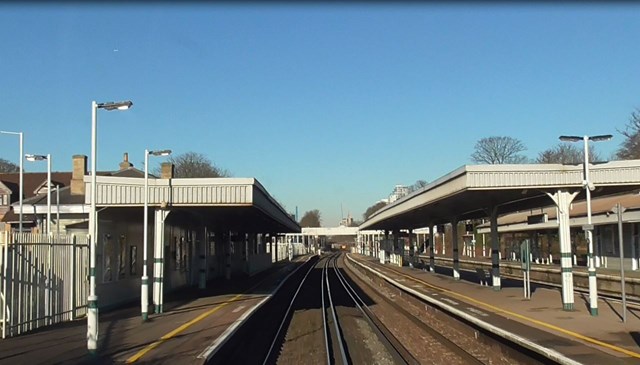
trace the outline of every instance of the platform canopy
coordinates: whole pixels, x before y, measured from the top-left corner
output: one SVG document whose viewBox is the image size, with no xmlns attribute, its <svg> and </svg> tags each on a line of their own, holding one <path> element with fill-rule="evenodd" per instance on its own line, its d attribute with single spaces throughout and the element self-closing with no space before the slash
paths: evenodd
<svg viewBox="0 0 640 365">
<path fill-rule="evenodd" d="M 493 208 L 500 215 L 553 204 L 553 200 L 546 194 L 563 190 L 580 192 L 577 199 L 584 199 L 583 176 L 583 165 L 541 164 L 505 164 L 501 165 L 466 165 L 434 181 L 423 188 L 384 207 L 376 212 L 360 225 L 359 229 L 382 229 L 387 230 L 412 229 L 426 226 L 430 223 L 437 224 L 447 223 L 456 220 L 476 219 L 490 216 Z M 590 180 L 594 187 L 591 193 L 593 197 L 613 194 L 640 188 L 640 160 L 626 160 L 590 165 Z"/>
<path fill-rule="evenodd" d="M 231 230 L 242 230 L 246 232 L 300 233 L 300 226 L 255 178 L 185 178 L 157 179 L 148 179 L 149 193 L 148 206 L 192 213 L 205 222 L 214 222 Z M 103 207 L 142 207 L 144 203 L 144 179 L 131 177 L 97 176 L 96 205 L 99 209 Z M 84 179 L 87 192 L 91 191 L 89 175 Z M 91 194 L 85 194 L 85 204 L 90 204 Z"/>
</svg>

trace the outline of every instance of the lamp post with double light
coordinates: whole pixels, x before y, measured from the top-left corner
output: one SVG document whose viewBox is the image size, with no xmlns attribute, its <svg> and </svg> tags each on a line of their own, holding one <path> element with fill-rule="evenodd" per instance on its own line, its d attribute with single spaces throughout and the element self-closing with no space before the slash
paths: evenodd
<svg viewBox="0 0 640 365">
<path fill-rule="evenodd" d="M 91 149 L 91 191 L 90 200 L 89 223 L 90 250 L 89 289 L 87 319 L 87 348 L 90 353 L 95 354 L 97 350 L 98 342 L 98 310 L 96 290 L 96 254 L 98 234 L 96 215 L 96 200 L 97 194 L 96 190 L 97 156 L 97 113 L 98 109 L 104 109 L 108 111 L 117 110 L 127 110 L 134 104 L 130 101 L 99 103 L 92 101 Z"/>
<path fill-rule="evenodd" d="M 49 234 L 51 233 L 51 154 L 43 155 L 26 154 L 24 158 L 28 161 L 33 162 L 47 160 L 47 218 L 46 233 Z"/>
<path fill-rule="evenodd" d="M 23 132 L 0 131 L 0 134 L 19 135 L 19 154 L 20 158 L 19 163 L 19 232 L 22 233 L 23 221 L 23 189 L 24 185 L 23 178 L 23 149 L 24 137 Z"/>
<path fill-rule="evenodd" d="M 593 254 L 593 227 L 591 217 L 591 191 L 595 188 L 593 184 L 590 180 L 589 171 L 589 141 L 606 141 L 611 139 L 613 135 L 606 135 L 588 136 L 560 136 L 559 140 L 569 142 L 575 142 L 584 141 L 584 157 L 583 180 L 582 184 L 585 190 L 586 195 L 587 215 L 587 224 L 583 227 L 585 231 L 585 235 L 588 243 L 588 263 L 589 285 L 590 311 L 592 316 L 598 316 L 598 303 L 597 282 L 595 264 Z"/>
<path fill-rule="evenodd" d="M 148 319 L 148 297 L 149 291 L 147 269 L 148 243 L 148 199 L 149 195 L 148 178 L 148 165 L 149 155 L 154 156 L 166 156 L 171 154 L 171 150 L 166 150 L 152 151 L 145 149 L 144 163 L 145 167 L 144 184 L 144 209 L 143 232 L 143 270 L 141 280 L 141 308 L 142 320 L 145 321 Z"/>
</svg>

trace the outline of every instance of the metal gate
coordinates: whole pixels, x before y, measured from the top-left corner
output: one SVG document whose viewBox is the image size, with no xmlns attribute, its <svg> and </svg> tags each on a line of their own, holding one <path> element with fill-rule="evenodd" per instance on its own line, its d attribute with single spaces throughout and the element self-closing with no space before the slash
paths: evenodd
<svg viewBox="0 0 640 365">
<path fill-rule="evenodd" d="M 11 234 L 5 231 L 0 237 L 0 274 L 1 282 L 0 293 L 2 337 L 13 336 L 41 327 L 77 318 L 86 314 L 88 289 L 88 262 L 89 254 L 87 236 L 32 234 Z"/>
</svg>

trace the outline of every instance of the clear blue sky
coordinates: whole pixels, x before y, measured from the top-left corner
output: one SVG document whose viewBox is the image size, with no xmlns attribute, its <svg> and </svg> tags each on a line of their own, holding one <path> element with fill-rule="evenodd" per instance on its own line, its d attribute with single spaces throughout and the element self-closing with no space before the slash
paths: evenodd
<svg viewBox="0 0 640 365">
<path fill-rule="evenodd" d="M 55 171 L 70 171 L 72 154 L 90 154 L 91 101 L 133 100 L 135 106 L 129 112 L 99 112 L 99 170 L 115 169 L 126 151 L 137 168 L 142 166 L 144 148 L 171 148 L 176 153 L 199 151 L 237 177 L 256 177 L 290 212 L 320 209 L 324 225 L 337 225 L 342 207 L 359 219 L 366 208 L 389 194 L 395 184 L 411 184 L 419 179 L 431 181 L 467 163 L 478 138 L 495 135 L 510 136 L 524 141 L 529 158 L 557 144 L 559 134 L 614 134 L 614 141 L 598 143 L 596 148 L 607 158 L 623 140 L 617 129 L 623 129 L 632 111 L 640 105 L 640 5 L 630 3 L 606 4 L 392 4 L 369 3 L 335 4 L 186 4 L 84 5 L 75 2 L 66 4 L 0 4 L 0 129 L 25 131 L 25 153 L 52 154 Z M 17 162 L 17 138 L 0 135 L 0 157 Z M 25 163 L 26 171 L 44 171 L 45 164 Z"/>
</svg>

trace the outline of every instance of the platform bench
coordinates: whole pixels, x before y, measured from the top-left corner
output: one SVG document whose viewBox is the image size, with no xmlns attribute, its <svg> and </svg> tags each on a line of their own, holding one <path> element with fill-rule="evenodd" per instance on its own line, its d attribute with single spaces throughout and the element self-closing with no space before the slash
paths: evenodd
<svg viewBox="0 0 640 365">
<path fill-rule="evenodd" d="M 430 261 L 429 259 L 419 258 L 420 268 L 421 269 L 424 271 L 429 271 L 430 267 Z"/>
<path fill-rule="evenodd" d="M 478 279 L 481 285 L 489 285 L 489 280 L 491 279 L 491 275 L 490 272 L 482 268 L 476 268 L 476 272 L 478 277 Z"/>
</svg>

